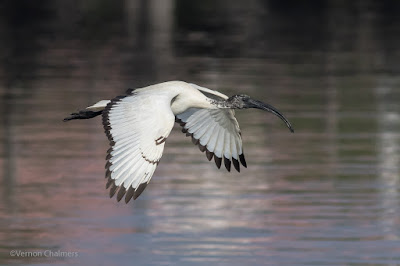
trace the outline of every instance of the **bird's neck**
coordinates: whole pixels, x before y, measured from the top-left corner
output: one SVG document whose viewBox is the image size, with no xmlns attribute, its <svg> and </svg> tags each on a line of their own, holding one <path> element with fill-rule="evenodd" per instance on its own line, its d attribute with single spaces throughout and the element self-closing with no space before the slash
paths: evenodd
<svg viewBox="0 0 400 266">
<path fill-rule="evenodd" d="M 231 104 L 232 103 L 230 103 L 225 100 L 217 100 L 208 98 L 207 100 L 209 101 L 211 105 L 215 107 L 215 109 L 229 109 L 233 108 Z"/>
</svg>

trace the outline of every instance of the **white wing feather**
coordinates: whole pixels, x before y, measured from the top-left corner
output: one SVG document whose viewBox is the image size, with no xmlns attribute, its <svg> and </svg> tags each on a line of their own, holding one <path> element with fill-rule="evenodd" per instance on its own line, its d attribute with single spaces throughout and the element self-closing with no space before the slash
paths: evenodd
<svg viewBox="0 0 400 266">
<path fill-rule="evenodd" d="M 134 92 L 126 97 L 118 97 L 109 102 L 103 112 L 103 124 L 111 146 L 108 152 L 106 168 L 107 188 L 111 186 L 110 191 L 110 198 L 119 190 L 116 198 L 119 202 L 124 196 L 127 203 L 132 197 L 135 199 L 141 194 L 149 182 L 163 153 L 165 139 L 170 135 L 174 122 L 174 116 L 170 107 L 170 101 L 163 99 L 147 93 Z"/>
<path fill-rule="evenodd" d="M 192 138 L 193 143 L 198 145 L 201 151 L 206 151 L 207 158 L 211 160 L 213 156 L 218 168 L 221 166 L 222 158 L 224 158 L 224 164 L 228 171 L 230 171 L 232 161 L 236 170 L 240 172 L 239 160 L 245 168 L 247 166 L 243 152 L 241 135 L 239 125 L 234 115 L 234 111 L 230 109 L 203 109 L 191 108 L 176 116 L 176 121 L 183 127 L 182 131 Z"/>
</svg>

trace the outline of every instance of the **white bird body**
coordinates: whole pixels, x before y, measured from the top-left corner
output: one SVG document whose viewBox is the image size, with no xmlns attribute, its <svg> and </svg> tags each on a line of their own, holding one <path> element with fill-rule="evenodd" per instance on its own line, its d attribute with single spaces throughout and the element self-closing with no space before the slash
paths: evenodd
<svg viewBox="0 0 400 266">
<path fill-rule="evenodd" d="M 183 127 L 182 131 L 192 138 L 193 143 L 199 146 L 202 152 L 206 151 L 206 156 L 210 161 L 213 157 L 219 169 L 223 158 L 226 169 L 230 170 L 232 162 L 237 171 L 240 171 L 239 160 L 243 166 L 247 167 L 243 152 L 241 135 L 239 125 L 234 115 L 234 108 L 257 108 L 270 111 L 282 118 L 292 131 L 290 123 L 275 109 L 271 106 L 251 99 L 244 95 L 235 95 L 230 98 L 222 93 L 181 81 L 170 81 L 146 87 L 128 91 L 126 96 L 120 96 L 110 100 L 102 100 L 80 112 L 71 114 L 65 121 L 76 119 L 87 119 L 102 114 L 105 131 L 109 139 L 111 147 L 107 153 L 106 176 L 108 180 L 106 188 L 110 187 L 110 194 L 111 198 L 119 188 L 117 197 L 118 201 L 124 196 L 127 203 L 132 197 L 136 199 L 142 192 L 149 182 L 161 158 L 165 143 L 176 121 Z"/>
</svg>

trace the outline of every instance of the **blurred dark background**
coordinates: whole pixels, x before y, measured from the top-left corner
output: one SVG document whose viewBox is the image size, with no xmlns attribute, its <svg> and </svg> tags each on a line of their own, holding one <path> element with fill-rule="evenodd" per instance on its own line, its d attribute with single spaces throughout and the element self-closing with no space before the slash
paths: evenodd
<svg viewBox="0 0 400 266">
<path fill-rule="evenodd" d="M 269 0 L 227 1 L 141 0 L 132 1 L 78 0 L 4 1 L 0 3 L 0 186 L 0 264 L 60 264 L 103 265 L 136 263 L 140 265 L 295 265 L 400 264 L 400 198 L 399 194 L 400 152 L 400 1 L 356 1 L 334 0 L 319 1 Z M 167 141 L 165 154 L 149 186 L 138 200 L 128 206 L 108 199 L 104 179 L 104 158 L 108 145 L 100 119 L 62 123 L 64 116 L 101 100 L 113 98 L 126 90 L 169 80 L 184 80 L 228 94 L 245 93 L 274 105 L 287 116 L 297 132 L 292 135 L 276 117 L 255 111 L 237 112 L 249 167 L 238 174 L 216 169 L 176 128 Z M 78 252 L 78 258 L 54 257 L 10 257 L 10 250 L 35 251 L 54 250 Z"/>
<path fill-rule="evenodd" d="M 274 63 L 278 62 L 291 66 L 301 65 L 300 72 L 319 76 L 329 73 L 344 75 L 366 72 L 398 74 L 399 19 L 400 5 L 398 1 L 262 1 L 252 0 L 245 3 L 241 1 L 138 1 L 46 1 L 35 2 L 23 1 L 2 1 L 0 6 L 1 18 L 1 71 L 4 82 L 9 86 L 22 79 L 36 78 L 40 72 L 63 70 L 64 76 L 71 75 L 80 68 L 102 67 L 108 70 L 103 77 L 110 80 L 116 75 L 129 76 L 137 83 L 146 84 L 167 79 L 184 78 L 202 67 L 198 64 L 186 65 L 189 57 L 226 58 L 262 58 Z M 341 66 L 331 69 L 333 61 Z M 60 56 L 64 62 L 56 61 Z"/>
</svg>

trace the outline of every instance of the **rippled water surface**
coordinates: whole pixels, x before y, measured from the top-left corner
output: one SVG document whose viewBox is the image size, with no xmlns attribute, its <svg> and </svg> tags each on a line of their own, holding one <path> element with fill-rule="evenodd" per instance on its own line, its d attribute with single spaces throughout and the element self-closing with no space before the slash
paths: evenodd
<svg viewBox="0 0 400 266">
<path fill-rule="evenodd" d="M 67 1 L 50 1 L 44 5 L 6 3 L 2 8 L 0 70 L 0 264 L 158 265 L 400 265 L 400 139 L 399 16 L 400 6 L 364 1 L 352 5 L 334 1 L 304 6 L 293 0 L 289 6 L 275 1 L 255 1 L 246 6 L 230 1 L 193 1 L 192 5 L 178 1 L 128 1 L 113 5 L 105 1 L 79 1 L 76 6 Z M 229 94 L 245 93 L 274 105 L 288 117 L 296 131 L 292 135 L 280 120 L 273 115 L 256 110 L 243 110 L 236 113 L 241 127 L 248 168 L 238 173 L 216 168 L 176 126 L 167 141 L 164 155 L 150 184 L 137 200 L 128 204 L 109 199 L 104 177 L 105 154 L 108 146 L 100 118 L 63 123 L 62 118 L 101 99 L 108 99 L 123 93 L 127 89 L 175 79 L 188 81 Z M 23 256 L 13 252 L 37 252 Z"/>
</svg>

